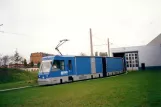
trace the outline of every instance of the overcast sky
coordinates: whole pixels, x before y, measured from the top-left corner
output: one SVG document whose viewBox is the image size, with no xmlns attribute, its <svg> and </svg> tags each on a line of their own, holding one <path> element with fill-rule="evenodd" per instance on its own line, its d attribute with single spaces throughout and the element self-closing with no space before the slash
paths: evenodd
<svg viewBox="0 0 161 107">
<path fill-rule="evenodd" d="M 12 55 L 17 47 L 19 53 L 26 58 L 30 58 L 30 53 L 35 52 L 44 52 L 56 54 L 55 47 L 61 39 L 69 39 L 70 41 L 61 46 L 60 50 L 63 54 L 67 54 L 71 55 L 78 54 L 82 52 L 89 54 L 90 50 L 89 39 L 89 28 L 92 28 L 93 34 L 93 44 L 95 45 L 106 44 L 108 36 L 110 38 L 110 42 L 114 44 L 110 48 L 119 47 L 132 46 L 145 45 L 149 42 L 159 34 L 161 33 L 161 0 L 0 0 L 0 24 L 4 25 L 0 27 L 0 31 L 4 31 L 4 33 L 0 33 L 0 53 Z M 94 46 L 94 51 L 107 51 L 107 46 Z"/>
</svg>

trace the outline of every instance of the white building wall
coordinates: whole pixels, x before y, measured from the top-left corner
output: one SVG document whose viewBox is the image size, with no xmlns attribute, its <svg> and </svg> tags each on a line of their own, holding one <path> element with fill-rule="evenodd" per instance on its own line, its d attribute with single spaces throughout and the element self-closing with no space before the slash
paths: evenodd
<svg viewBox="0 0 161 107">
<path fill-rule="evenodd" d="M 111 49 L 111 55 L 113 55 L 113 53 L 128 52 L 138 51 L 139 59 L 139 65 L 141 68 L 141 63 L 145 63 L 146 68 L 148 66 L 161 66 L 161 47 L 160 45 L 156 45 L 154 46 L 141 46 L 131 47 L 119 48 L 115 48 Z"/>
</svg>

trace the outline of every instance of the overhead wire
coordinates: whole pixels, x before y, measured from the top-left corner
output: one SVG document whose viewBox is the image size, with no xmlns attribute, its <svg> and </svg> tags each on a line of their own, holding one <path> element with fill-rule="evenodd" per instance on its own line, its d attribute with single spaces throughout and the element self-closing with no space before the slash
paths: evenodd
<svg viewBox="0 0 161 107">
<path fill-rule="evenodd" d="M 99 45 L 93 45 L 96 46 L 103 46 L 108 44 L 101 44 Z"/>
<path fill-rule="evenodd" d="M 103 40 L 96 36 L 92 36 L 100 40 L 100 41 L 104 41 Z"/>
<path fill-rule="evenodd" d="M 28 36 L 26 35 L 17 33 L 13 33 L 9 32 L 0 31 L 2 33 L 4 33 L 16 35 L 21 36 L 19 35 L 24 36 Z"/>
<path fill-rule="evenodd" d="M 94 35 L 93 36 L 95 39 L 96 37 L 98 41 L 99 39 L 102 43 L 103 39 L 101 39 L 98 37 Z M 98 45 L 92 45 L 95 46 L 107 46 L 109 44 L 100 44 Z M 115 45 L 116 47 L 120 47 L 119 46 L 112 42 L 110 42 L 110 45 Z"/>
<path fill-rule="evenodd" d="M 0 31 L 2 33 L 6 33 L 16 35 L 20 35 L 23 36 L 21 35 L 25 36 L 27 35 L 16 33 L 7 32 L 3 31 Z M 3 26 L 3 24 L 0 24 L 0 26 Z"/>
<path fill-rule="evenodd" d="M 93 37 L 98 39 L 97 40 L 101 41 L 102 42 L 104 41 L 98 37 L 94 35 Z M 101 44 L 99 45 L 92 45 L 95 46 L 102 46 L 107 44 Z"/>
</svg>

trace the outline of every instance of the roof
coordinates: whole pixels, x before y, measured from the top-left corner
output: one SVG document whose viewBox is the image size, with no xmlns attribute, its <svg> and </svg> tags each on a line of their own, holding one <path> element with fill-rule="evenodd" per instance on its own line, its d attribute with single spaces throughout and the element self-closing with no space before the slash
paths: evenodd
<svg viewBox="0 0 161 107">
<path fill-rule="evenodd" d="M 41 59 L 46 60 L 53 60 L 56 56 L 57 58 L 60 57 L 66 58 L 69 57 L 74 57 L 72 58 L 77 57 L 91 57 L 100 58 L 104 57 L 108 58 L 112 58 L 114 57 L 102 56 L 81 56 L 67 55 L 57 55 L 53 56 L 46 56 Z"/>
<path fill-rule="evenodd" d="M 41 58 L 44 60 L 49 59 L 47 60 L 52 60 L 56 57 L 76 57 L 74 56 L 64 55 L 60 56 L 62 55 L 55 55 L 51 56 L 46 56 Z"/>
<path fill-rule="evenodd" d="M 160 45 L 161 43 L 161 34 L 160 34 L 150 42 L 146 45 Z"/>
</svg>

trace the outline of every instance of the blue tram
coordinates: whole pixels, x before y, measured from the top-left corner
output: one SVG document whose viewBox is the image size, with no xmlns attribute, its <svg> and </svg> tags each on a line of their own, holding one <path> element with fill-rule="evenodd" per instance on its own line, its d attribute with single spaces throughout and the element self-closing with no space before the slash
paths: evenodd
<svg viewBox="0 0 161 107">
<path fill-rule="evenodd" d="M 38 76 L 38 84 L 41 85 L 46 85 L 63 83 L 68 82 L 83 80 L 88 79 L 104 77 L 113 75 L 120 74 L 124 72 L 124 60 L 123 58 L 109 57 L 105 57 L 87 56 L 61 56 L 55 55 L 57 56 L 47 56 L 42 58 L 42 60 L 39 71 Z"/>
</svg>

